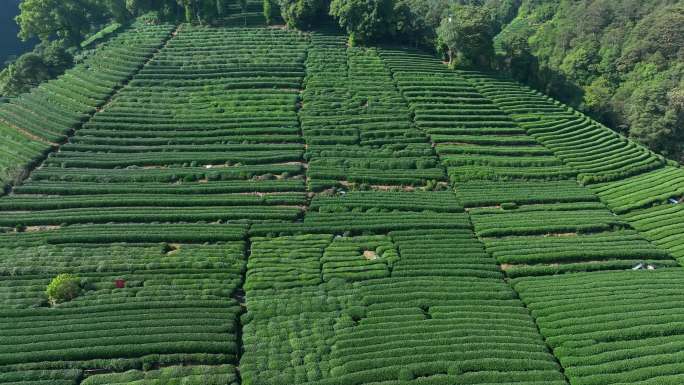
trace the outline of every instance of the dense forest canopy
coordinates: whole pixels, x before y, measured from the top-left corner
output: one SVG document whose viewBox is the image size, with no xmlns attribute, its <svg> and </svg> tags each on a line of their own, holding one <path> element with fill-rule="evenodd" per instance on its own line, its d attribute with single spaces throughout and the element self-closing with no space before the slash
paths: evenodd
<svg viewBox="0 0 684 385">
<path fill-rule="evenodd" d="M 684 67 L 684 2 L 679 0 L 368 0 L 22 0 L 18 21 L 21 39 L 39 38 L 41 42 L 32 53 L 24 55 L 0 74 L 0 95 L 14 96 L 47 79 L 56 76 L 78 59 L 80 42 L 113 21 L 124 24 L 144 14 L 163 20 L 199 23 L 217 23 L 232 12 L 244 12 L 255 3 L 262 8 L 267 23 L 285 23 L 291 28 L 308 29 L 323 25 L 336 24 L 349 34 L 349 44 L 391 43 L 412 46 L 437 52 L 454 67 L 474 66 L 482 70 L 492 69 L 509 75 L 568 103 L 611 127 L 648 145 L 653 149 L 676 159 L 681 159 L 684 152 L 684 84 L 682 78 Z"/>
<path fill-rule="evenodd" d="M 500 55 L 507 60 L 507 68 L 516 78 L 534 86 L 582 110 L 595 118 L 669 156 L 682 159 L 684 135 L 684 12 L 684 2 L 674 0 L 567 0 L 557 1 L 525 0 L 519 9 L 517 17 L 507 24 L 495 41 Z"/>
</svg>

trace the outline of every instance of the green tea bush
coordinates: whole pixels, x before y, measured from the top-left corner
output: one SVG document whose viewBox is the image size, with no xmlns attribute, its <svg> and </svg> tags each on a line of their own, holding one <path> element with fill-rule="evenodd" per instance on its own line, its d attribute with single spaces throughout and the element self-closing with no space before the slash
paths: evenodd
<svg viewBox="0 0 684 385">
<path fill-rule="evenodd" d="M 52 304 L 56 304 L 69 301 L 73 299 L 79 295 L 81 291 L 80 282 L 79 278 L 71 274 L 64 273 L 58 275 L 51 281 L 47 287 L 46 292 L 49 300 Z"/>
</svg>

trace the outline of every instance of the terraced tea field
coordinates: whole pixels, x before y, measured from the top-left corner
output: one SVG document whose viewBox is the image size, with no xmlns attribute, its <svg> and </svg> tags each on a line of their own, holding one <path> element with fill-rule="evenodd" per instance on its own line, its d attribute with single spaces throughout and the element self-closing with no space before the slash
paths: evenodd
<svg viewBox="0 0 684 385">
<path fill-rule="evenodd" d="M 222 27 L 136 24 L 104 44 L 80 66 L 0 107 L 0 179 L 6 190 L 0 201 L 0 384 L 106 384 L 391 385 L 504 384 L 537 385 L 682 384 L 684 251 L 683 169 L 546 96 L 493 74 L 450 70 L 434 56 L 410 50 L 347 46 L 345 35 L 258 27 L 256 14 Z M 44 289 L 61 272 L 78 278 L 81 294 L 69 301 L 51 305 Z"/>
</svg>

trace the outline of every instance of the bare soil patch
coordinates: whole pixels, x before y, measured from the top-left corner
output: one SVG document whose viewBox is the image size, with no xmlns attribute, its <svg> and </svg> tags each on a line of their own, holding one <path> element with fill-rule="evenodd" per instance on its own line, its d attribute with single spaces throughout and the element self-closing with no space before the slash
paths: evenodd
<svg viewBox="0 0 684 385">
<path fill-rule="evenodd" d="M 365 259 L 370 261 L 377 260 L 379 257 L 375 251 L 369 250 L 365 250 L 363 253 L 363 255 Z"/>
</svg>

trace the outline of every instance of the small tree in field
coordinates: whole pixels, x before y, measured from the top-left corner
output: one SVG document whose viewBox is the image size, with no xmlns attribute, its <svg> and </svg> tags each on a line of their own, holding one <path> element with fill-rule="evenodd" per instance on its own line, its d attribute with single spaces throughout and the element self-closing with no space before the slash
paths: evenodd
<svg viewBox="0 0 684 385">
<path fill-rule="evenodd" d="M 72 274 L 59 274 L 47 285 L 46 293 L 51 304 L 56 304 L 68 301 L 73 299 L 79 295 L 81 290 L 80 285 L 80 279 Z"/>
</svg>

